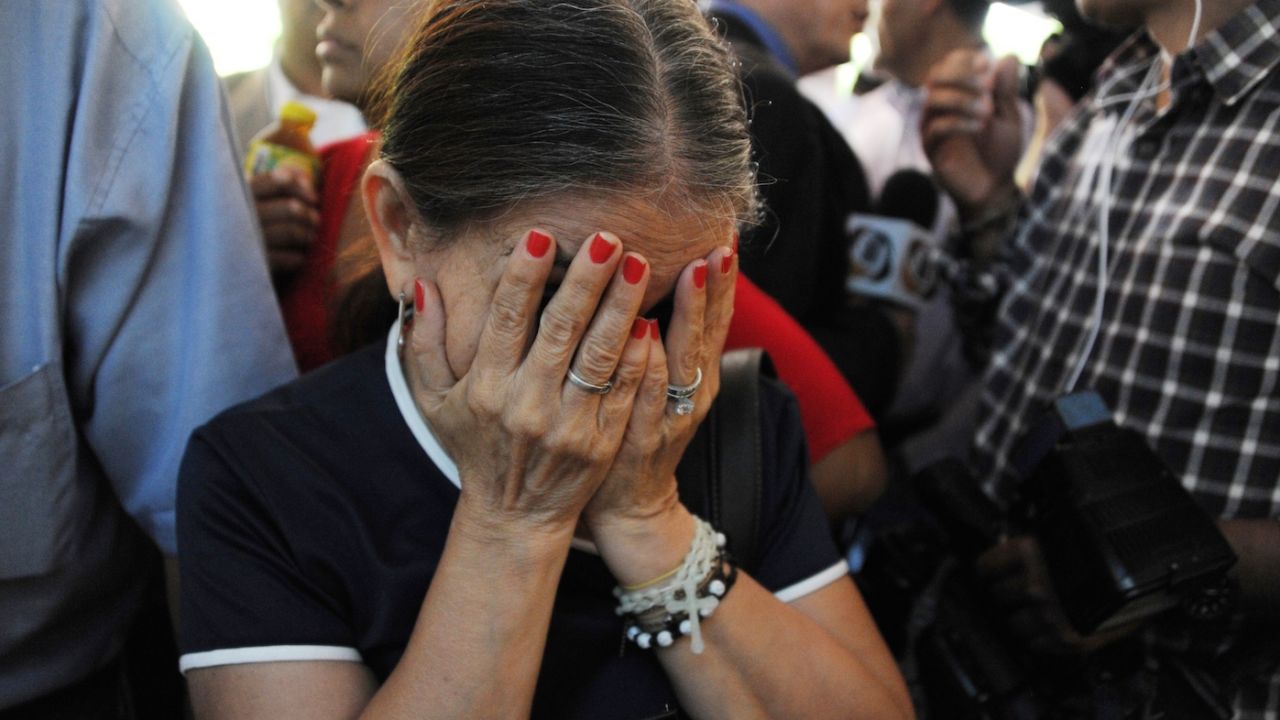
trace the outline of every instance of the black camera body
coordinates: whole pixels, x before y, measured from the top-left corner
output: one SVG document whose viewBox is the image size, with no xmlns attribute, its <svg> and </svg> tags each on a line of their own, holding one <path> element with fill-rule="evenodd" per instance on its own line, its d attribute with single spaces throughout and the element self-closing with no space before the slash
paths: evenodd
<svg viewBox="0 0 1280 720">
<path fill-rule="evenodd" d="M 1135 431 L 1117 427 L 1095 393 L 1079 393 L 1062 397 L 1013 456 L 1015 465 L 1030 468 L 1010 518 L 999 510 L 958 463 L 948 461 L 926 469 L 915 480 L 923 504 L 935 514 L 962 551 L 975 554 L 994 544 L 1011 527 L 1037 536 L 1054 585 L 1066 615 L 1076 630 L 1085 635 L 1125 625 L 1183 605 L 1199 618 L 1221 613 L 1214 592 L 1237 559 L 1215 523 Z"/>
<path fill-rule="evenodd" d="M 1192 623 L 1224 616 L 1231 603 L 1226 574 L 1237 559 L 1215 523 L 1137 433 L 1117 426 L 1097 394 L 1080 393 L 1060 398 L 1012 456 L 1024 480 L 1007 512 L 992 502 L 960 461 L 948 460 L 930 466 L 912 478 L 917 500 L 939 526 L 937 546 L 951 559 L 928 563 L 944 572 L 933 582 L 933 622 L 921 629 L 911 650 L 919 662 L 930 706 L 946 708 L 945 717 L 1018 719 L 1093 717 L 1091 708 L 1110 680 L 1142 666 L 1140 641 L 1111 645 L 1106 652 L 1079 659 L 1034 657 L 1009 633 L 998 610 L 987 601 L 984 586 L 965 569 L 981 553 L 1012 533 L 1036 535 L 1064 612 L 1076 630 L 1084 636 L 1169 613 L 1163 620 Z M 1170 718 L 1228 717 L 1231 712 L 1218 691 L 1174 657 L 1162 664 L 1159 694 Z M 905 545 L 901 541 L 886 543 L 890 552 Z M 1129 704 L 1149 701 L 1129 695 Z"/>
<path fill-rule="evenodd" d="M 1022 488 L 1023 501 L 1030 507 L 1029 527 L 1038 537 L 1056 591 L 1069 620 L 1082 635 L 1103 631 L 1141 620 L 1181 605 L 1199 617 L 1225 612 L 1226 607 L 1214 607 L 1214 592 L 1237 559 L 1217 525 L 1135 431 L 1116 427 L 1100 398 L 1094 393 L 1080 393 L 1060 398 L 1038 431 L 1056 439 L 1051 451 L 1044 454 Z M 1032 442 L 1045 442 L 1033 434 Z M 1029 460 L 1036 461 L 1032 447 Z"/>
</svg>

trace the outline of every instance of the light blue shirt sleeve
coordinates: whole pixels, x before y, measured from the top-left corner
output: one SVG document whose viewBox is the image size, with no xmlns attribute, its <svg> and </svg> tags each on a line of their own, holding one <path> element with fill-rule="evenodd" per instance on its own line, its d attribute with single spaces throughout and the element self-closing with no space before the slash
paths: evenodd
<svg viewBox="0 0 1280 720">
<path fill-rule="evenodd" d="M 175 554 L 174 507 L 177 470 L 191 431 L 220 410 L 293 378 L 296 372 L 269 277 L 260 235 L 233 147 L 228 109 L 206 48 L 171 0 L 38 1 L 5 4 L 0 20 L 15 23 L 9 71 L 0 70 L 0 87 L 14 104 L 0 114 L 8 123 L 0 164 L 7 177 L 26 179 L 0 200 L 0 215 L 24 250 L 0 252 L 0 281 L 13 284 L 2 293 L 0 384 L 41 363 L 61 361 L 80 443 L 78 473 L 105 477 L 123 507 L 167 553 Z"/>
</svg>

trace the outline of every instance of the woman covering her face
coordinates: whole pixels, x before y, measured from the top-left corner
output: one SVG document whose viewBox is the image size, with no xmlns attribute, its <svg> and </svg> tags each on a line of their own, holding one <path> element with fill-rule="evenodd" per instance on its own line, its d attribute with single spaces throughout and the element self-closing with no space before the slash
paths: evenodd
<svg viewBox="0 0 1280 720">
<path fill-rule="evenodd" d="M 364 176 L 363 195 L 390 295 L 405 307 L 384 344 L 360 351 L 215 420 L 192 437 L 180 481 L 179 536 L 183 561 L 183 662 L 198 717 L 703 718 L 891 718 L 911 715 L 905 688 L 840 559 L 807 476 L 801 431 L 793 403 L 778 385 L 764 383 L 759 434 L 765 478 L 759 505 L 761 558 L 750 567 L 736 567 L 717 531 L 681 502 L 674 471 L 715 396 L 736 275 L 735 230 L 755 216 L 755 194 L 744 111 L 726 53 L 689 0 L 465 0 L 430 4 L 388 90 L 382 156 Z M 649 317 L 666 298 L 673 308 L 664 328 Z"/>
</svg>

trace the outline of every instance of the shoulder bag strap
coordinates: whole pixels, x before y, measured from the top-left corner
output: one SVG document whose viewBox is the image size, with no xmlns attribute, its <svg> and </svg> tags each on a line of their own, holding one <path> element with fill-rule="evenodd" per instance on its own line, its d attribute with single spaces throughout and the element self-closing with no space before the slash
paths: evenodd
<svg viewBox="0 0 1280 720">
<path fill-rule="evenodd" d="M 759 561 L 759 540 L 763 483 L 763 463 L 760 433 L 761 423 L 759 383 L 761 374 L 774 375 L 772 364 L 762 349 L 754 348 L 725 352 L 721 363 L 721 385 L 718 397 L 690 444 L 677 470 L 680 496 L 687 507 L 703 515 L 728 538 L 729 549 L 739 564 L 750 571 Z"/>
</svg>

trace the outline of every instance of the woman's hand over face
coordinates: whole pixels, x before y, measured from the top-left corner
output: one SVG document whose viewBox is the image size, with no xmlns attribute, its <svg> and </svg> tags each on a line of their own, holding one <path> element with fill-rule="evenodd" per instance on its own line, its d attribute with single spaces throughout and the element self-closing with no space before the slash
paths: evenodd
<svg viewBox="0 0 1280 720">
<path fill-rule="evenodd" d="M 636 330 L 644 321 L 635 320 L 648 282 L 649 268 L 644 258 L 621 251 L 618 238 L 603 232 L 584 242 L 538 322 L 539 310 L 555 256 L 553 238 L 534 230 L 512 251 L 489 307 L 473 363 L 462 378 L 454 377 L 446 358 L 444 309 L 437 287 L 422 280 L 417 281 L 416 313 L 404 360 L 414 365 L 417 380 L 413 388 L 418 406 L 444 448 L 458 465 L 462 486 L 458 515 L 502 532 L 521 532 L 535 526 L 556 531 L 572 527 L 614 462 L 631 416 L 633 402 L 649 361 L 652 340 Z M 571 370 L 587 384 L 613 384 L 609 393 L 595 393 L 567 379 Z"/>
<path fill-rule="evenodd" d="M 674 472 L 697 428 L 707 414 L 720 386 L 720 359 L 732 315 L 737 260 L 734 248 L 728 246 L 715 249 L 707 258 L 694 261 L 683 270 L 676 284 L 674 310 L 664 345 L 654 325 L 646 370 L 639 385 L 621 446 L 606 479 L 588 505 L 584 517 L 594 537 L 608 557 L 606 546 L 648 532 L 647 525 L 662 533 L 663 517 L 670 518 L 679 506 Z M 700 371 L 703 380 L 693 398 L 693 411 L 686 415 L 677 414 L 677 403 L 667 398 L 667 383 L 682 387 L 692 384 Z M 690 528 L 680 509 L 675 520 L 684 524 L 683 531 Z"/>
</svg>

